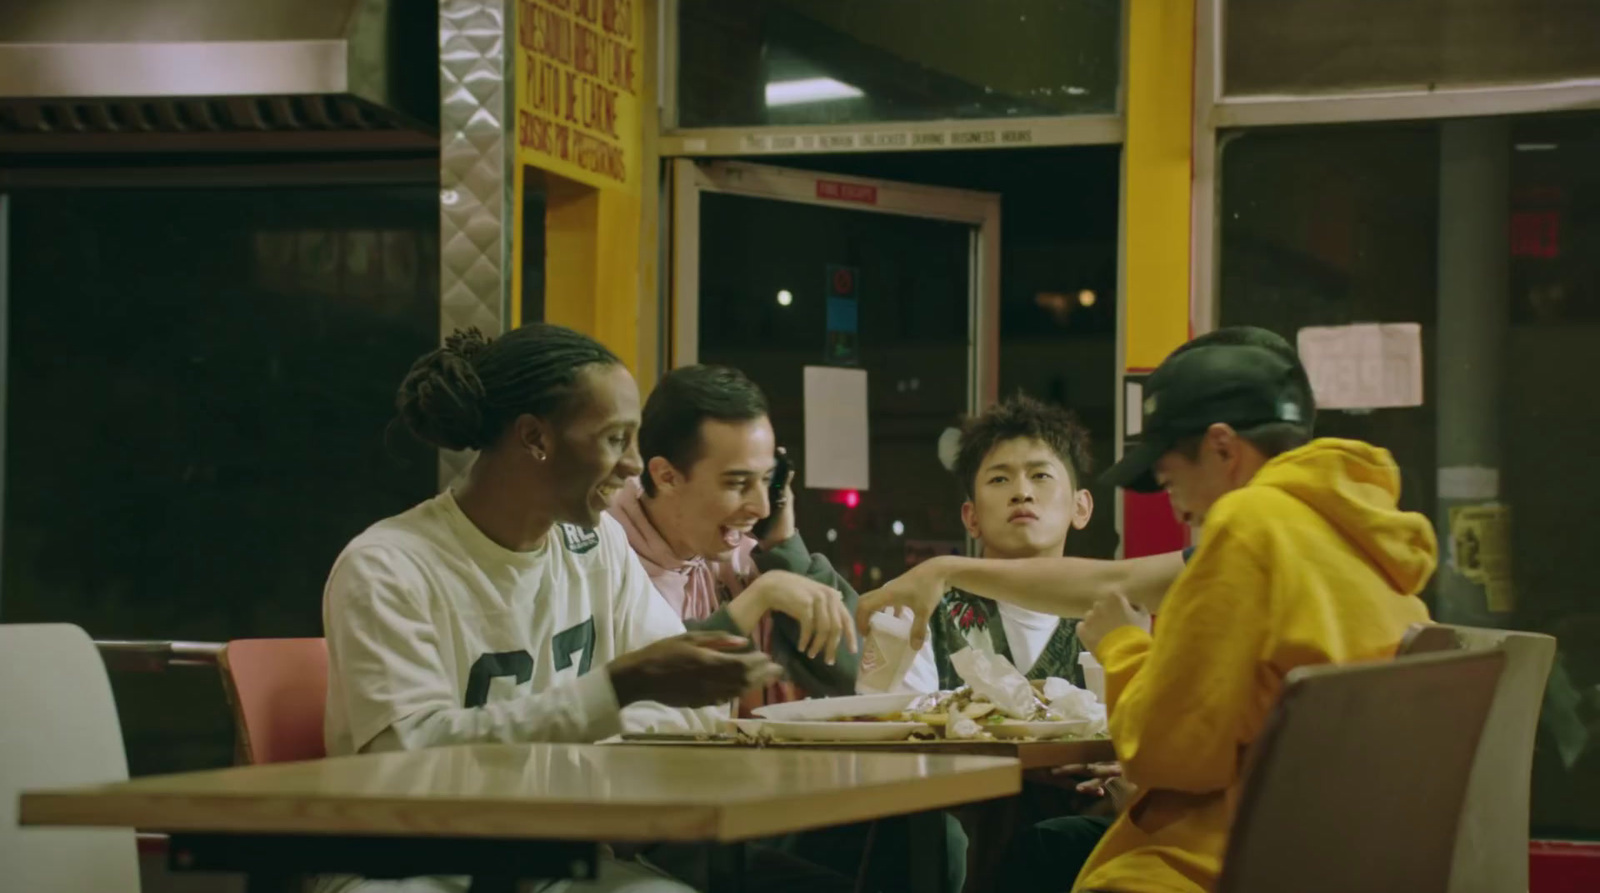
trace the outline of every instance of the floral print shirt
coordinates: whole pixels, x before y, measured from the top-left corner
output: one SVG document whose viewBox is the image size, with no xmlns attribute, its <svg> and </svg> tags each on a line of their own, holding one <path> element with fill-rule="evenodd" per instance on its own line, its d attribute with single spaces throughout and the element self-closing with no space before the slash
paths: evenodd
<svg viewBox="0 0 1600 893">
<path fill-rule="evenodd" d="M 989 653 L 1003 656 L 1016 664 L 997 602 L 953 588 L 945 597 L 930 624 L 935 662 L 941 690 L 951 690 L 965 685 L 951 664 L 950 656 L 964 648 L 975 647 Z M 1063 618 L 1058 624 L 1053 635 L 1025 675 L 1034 680 L 1055 677 L 1064 679 L 1081 688 L 1085 683 L 1077 657 L 1084 649 L 1076 634 L 1078 620 Z"/>
</svg>

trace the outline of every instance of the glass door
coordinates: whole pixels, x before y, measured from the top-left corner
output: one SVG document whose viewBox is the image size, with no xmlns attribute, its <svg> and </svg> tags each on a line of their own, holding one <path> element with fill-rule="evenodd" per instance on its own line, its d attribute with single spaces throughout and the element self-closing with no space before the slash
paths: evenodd
<svg viewBox="0 0 1600 893">
<path fill-rule="evenodd" d="M 995 195 L 738 163 L 674 161 L 672 366 L 712 362 L 742 369 L 766 391 L 779 441 L 797 461 L 796 506 L 800 530 L 811 550 L 824 553 L 858 589 L 869 589 L 931 554 L 966 551 L 959 509 L 964 492 L 947 467 L 953 440 L 947 430 L 997 397 L 1000 199 Z M 817 485 L 818 472 L 838 472 L 839 457 L 806 455 L 806 424 L 821 425 L 817 400 L 806 406 L 807 378 L 846 382 L 846 402 L 864 386 L 867 407 L 865 472 L 860 485 L 842 483 L 838 473 Z"/>
</svg>

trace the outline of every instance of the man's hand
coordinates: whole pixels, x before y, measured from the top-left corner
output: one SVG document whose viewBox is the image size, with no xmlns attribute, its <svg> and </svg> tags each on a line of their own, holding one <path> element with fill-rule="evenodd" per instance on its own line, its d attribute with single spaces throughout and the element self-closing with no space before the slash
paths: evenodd
<svg viewBox="0 0 1600 893">
<path fill-rule="evenodd" d="M 757 577 L 735 601 L 749 599 L 763 611 L 774 611 L 796 619 L 800 628 L 797 645 L 801 652 L 812 658 L 824 653 L 827 664 L 833 665 L 842 642 L 852 653 L 858 652 L 857 638 L 842 596 L 838 590 L 791 572 L 770 570 Z"/>
<path fill-rule="evenodd" d="M 749 646 L 748 640 L 721 633 L 696 632 L 666 639 L 616 658 L 607 667 L 619 704 L 624 706 L 641 701 L 654 701 L 671 707 L 694 708 L 723 704 L 753 689 L 781 678 L 782 670 L 761 652 L 733 653 Z"/>
<path fill-rule="evenodd" d="M 1131 605 L 1121 594 L 1117 593 L 1098 601 L 1077 626 L 1077 636 L 1084 646 L 1094 651 L 1105 636 L 1114 630 L 1126 626 L 1135 626 L 1149 631 L 1151 627 L 1149 615 Z"/>
<path fill-rule="evenodd" d="M 770 524 L 759 542 L 760 551 L 770 551 L 795 535 L 797 529 L 794 504 L 794 498 L 791 486 L 794 474 L 792 468 L 788 473 L 782 489 L 782 495 L 779 502 L 770 506 L 771 516 Z M 777 451 L 782 454 L 785 448 L 779 447 Z"/>
<path fill-rule="evenodd" d="M 1055 778 L 1079 779 L 1076 789 L 1078 793 L 1099 797 L 1105 796 L 1107 783 L 1113 779 L 1121 778 L 1123 774 L 1121 764 L 1116 762 L 1106 763 L 1070 764 L 1052 768 L 1049 773 Z"/>
<path fill-rule="evenodd" d="M 913 616 L 910 637 L 910 647 L 920 649 L 927 636 L 929 621 L 948 590 L 938 557 L 919 564 L 881 588 L 861 596 L 858 602 L 856 617 L 857 627 L 864 636 L 870 629 L 870 619 L 872 615 L 884 610 L 910 609 Z"/>
</svg>

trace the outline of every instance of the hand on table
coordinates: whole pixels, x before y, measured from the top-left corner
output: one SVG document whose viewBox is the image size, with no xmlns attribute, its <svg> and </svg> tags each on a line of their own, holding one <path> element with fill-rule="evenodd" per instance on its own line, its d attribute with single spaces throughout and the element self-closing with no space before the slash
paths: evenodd
<svg viewBox="0 0 1600 893">
<path fill-rule="evenodd" d="M 694 708 L 723 704 L 750 690 L 767 684 L 781 677 L 783 672 L 766 654 L 758 652 L 735 653 L 749 646 L 747 639 L 722 633 L 696 632 L 662 640 L 616 658 L 607 667 L 619 704 L 625 706 L 640 701 L 654 701 L 671 707 Z"/>
</svg>

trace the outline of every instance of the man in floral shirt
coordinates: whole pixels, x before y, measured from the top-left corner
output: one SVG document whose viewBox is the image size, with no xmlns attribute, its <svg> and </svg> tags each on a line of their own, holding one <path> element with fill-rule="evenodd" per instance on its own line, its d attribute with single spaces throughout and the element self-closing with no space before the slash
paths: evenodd
<svg viewBox="0 0 1600 893">
<path fill-rule="evenodd" d="M 981 544 L 984 559 L 1061 559 L 1069 532 L 1085 528 L 1093 513 L 1092 495 L 1082 484 L 1090 470 L 1089 433 L 1071 412 L 1018 394 L 968 421 L 961 432 L 955 468 L 968 497 L 960 509 L 968 533 Z M 1005 657 L 1030 679 L 1063 678 L 1082 688 L 1085 681 L 1077 658 L 1084 649 L 1075 632 L 1080 621 L 985 598 L 951 586 L 929 620 L 930 633 L 901 687 L 915 691 L 952 690 L 965 684 L 952 665 L 951 655 L 969 647 Z M 1096 801 L 1103 789 L 1096 780 L 1080 785 L 1087 767 L 1075 767 L 1054 775 L 1045 772 L 1051 783 L 1026 786 L 1023 829 L 1044 818 L 1071 815 L 1070 834 L 1055 832 L 1059 863 L 1083 862 L 1111 822 L 1106 803 Z M 1159 578 L 1163 587 L 1183 564 L 1175 557 L 1142 574 Z M 1103 588 L 1096 574 L 1062 574 L 1063 578 L 1082 579 L 1084 593 L 1097 596 Z M 979 841 L 973 852 L 1007 853 L 1007 840 Z M 1127 562 L 1092 562 L 1109 568 Z M 986 864 L 978 869 L 985 873 L 1000 867 Z M 1100 815 L 1075 815 L 1085 808 Z"/>
<path fill-rule="evenodd" d="M 955 469 L 968 495 L 960 511 L 969 534 L 981 543 L 985 558 L 1018 559 L 1062 556 L 1068 534 L 1087 525 L 1093 513 L 1092 495 L 1080 485 L 1090 466 L 1089 434 L 1071 412 L 1018 394 L 970 420 L 962 429 Z M 925 691 L 954 689 L 964 684 L 949 660 L 952 654 L 969 647 L 1005 657 L 1031 679 L 1062 678 L 1082 687 L 1084 678 L 1077 657 L 1083 649 L 1074 632 L 1079 621 L 992 600 L 952 587 L 930 621 L 931 635 L 906 679 L 906 688 Z"/>
</svg>

